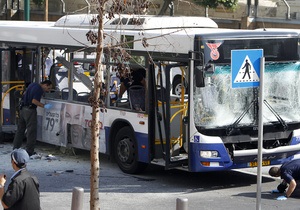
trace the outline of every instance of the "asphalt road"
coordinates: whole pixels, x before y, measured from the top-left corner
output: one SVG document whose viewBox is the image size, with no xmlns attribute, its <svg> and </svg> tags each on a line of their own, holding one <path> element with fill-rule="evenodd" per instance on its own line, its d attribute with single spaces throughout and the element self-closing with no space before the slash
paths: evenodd
<svg viewBox="0 0 300 210">
<path fill-rule="evenodd" d="M 176 210 L 176 198 L 188 198 L 188 210 L 200 209 L 207 210 L 236 209 L 251 210 L 256 209 L 257 202 L 256 197 L 257 179 L 255 174 L 257 168 L 238 171 L 233 171 L 202 173 L 192 173 L 176 170 L 165 171 L 162 167 L 154 166 L 149 167 L 143 174 L 137 175 L 124 174 L 115 163 L 112 163 L 107 156 L 100 156 L 100 208 L 103 210 L 139 210 L 143 209 L 168 210 Z M 75 154 L 70 151 L 63 152 L 57 147 L 39 143 L 37 146 L 37 152 L 43 155 L 38 159 L 32 159 L 28 164 L 28 169 L 38 177 L 40 183 L 41 199 L 41 205 L 43 210 L 64 210 L 71 209 L 72 195 L 72 191 L 74 187 L 81 187 L 85 189 L 83 210 L 89 209 L 90 170 L 89 153 L 85 151 L 75 151 Z M 275 188 L 280 181 L 267 176 L 263 176 L 262 192 L 261 197 L 261 209 L 266 210 L 282 209 L 299 210 L 299 198 L 290 198 L 286 201 L 276 201 L 277 195 L 271 194 L 270 191 Z M 10 163 L 11 142 L 5 142 L 5 144 L 0 144 L 0 173 L 5 173 L 9 178 L 13 173 Z M 267 174 L 268 168 L 263 168 L 263 174 Z"/>
</svg>

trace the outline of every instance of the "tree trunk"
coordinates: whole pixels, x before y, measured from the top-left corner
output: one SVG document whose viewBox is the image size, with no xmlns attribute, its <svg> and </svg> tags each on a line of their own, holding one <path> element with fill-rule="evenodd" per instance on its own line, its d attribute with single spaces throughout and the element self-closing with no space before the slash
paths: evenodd
<svg viewBox="0 0 300 210">
<path fill-rule="evenodd" d="M 92 123 L 91 130 L 92 128 L 91 159 L 91 169 L 90 188 L 91 186 L 90 193 L 90 210 L 100 210 L 99 190 L 100 174 L 99 148 L 99 144 L 100 126 L 99 122 L 100 116 L 99 117 L 100 111 L 100 96 L 102 85 L 102 69 L 103 67 L 101 63 L 101 59 L 103 52 L 103 7 L 99 4 L 99 17 L 98 22 L 99 21 L 98 35 L 96 51 L 97 54 L 96 58 L 95 67 L 94 88 L 94 92 L 92 98 L 93 99 L 91 103 L 92 105 Z"/>
</svg>

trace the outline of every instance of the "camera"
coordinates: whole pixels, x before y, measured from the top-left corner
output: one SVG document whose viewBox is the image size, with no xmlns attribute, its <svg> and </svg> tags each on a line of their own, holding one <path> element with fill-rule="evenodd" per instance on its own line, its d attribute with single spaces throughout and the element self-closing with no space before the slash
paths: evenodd
<svg viewBox="0 0 300 210">
<path fill-rule="evenodd" d="M 288 187 L 287 183 L 283 182 L 281 183 L 277 186 L 277 191 L 278 189 L 279 193 L 284 193 L 287 187 Z"/>
</svg>

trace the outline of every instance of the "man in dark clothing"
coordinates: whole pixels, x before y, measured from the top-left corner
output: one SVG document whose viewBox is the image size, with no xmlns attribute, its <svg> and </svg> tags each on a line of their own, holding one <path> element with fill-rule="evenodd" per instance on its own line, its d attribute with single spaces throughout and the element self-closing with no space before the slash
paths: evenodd
<svg viewBox="0 0 300 210">
<path fill-rule="evenodd" d="M 145 81 L 146 73 L 145 69 L 136 69 L 138 70 L 134 70 L 128 75 L 124 76 L 120 78 L 121 85 L 120 86 L 119 94 L 119 98 L 122 98 L 123 93 L 127 90 L 129 89 L 129 87 L 136 85 L 141 86 L 145 86 Z"/>
<path fill-rule="evenodd" d="M 288 184 L 288 188 L 286 192 L 286 196 L 281 196 L 276 200 L 286 200 L 287 198 L 291 196 L 291 195 L 294 191 L 296 189 L 297 183 L 296 181 L 300 180 L 300 159 L 296 159 L 292 160 L 283 164 L 280 168 L 278 167 L 271 167 L 269 171 L 269 174 L 274 177 L 279 177 L 279 176 L 283 179 L 283 183 L 287 183 Z"/>
<path fill-rule="evenodd" d="M 39 84 L 37 83 L 31 83 L 26 90 L 22 98 L 18 123 L 18 126 L 13 143 L 13 149 L 21 148 L 25 133 L 25 130 L 27 130 L 27 141 L 26 150 L 30 156 L 34 154 L 34 149 L 36 141 L 37 131 L 37 113 L 36 108 L 41 107 L 49 110 L 53 106 L 50 104 L 44 104 L 40 102 L 42 96 L 44 92 L 50 91 L 52 84 L 50 80 L 45 80 Z"/>
<path fill-rule="evenodd" d="M 23 149 L 15 149 L 11 154 L 11 160 L 12 168 L 16 171 L 11 178 L 11 182 L 5 192 L 4 186 L 6 182 L 5 175 L 3 174 L 0 175 L 0 197 L 3 208 L 9 210 L 40 210 L 39 185 L 37 178 L 29 173 L 26 168 L 26 164 L 29 159 L 28 153 Z"/>
</svg>

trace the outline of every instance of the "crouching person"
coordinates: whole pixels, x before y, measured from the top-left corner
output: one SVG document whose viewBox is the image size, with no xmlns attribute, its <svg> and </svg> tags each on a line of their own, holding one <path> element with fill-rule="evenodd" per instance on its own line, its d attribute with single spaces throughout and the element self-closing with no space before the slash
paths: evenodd
<svg viewBox="0 0 300 210">
<path fill-rule="evenodd" d="M 274 177 L 281 177 L 281 179 L 283 179 L 281 183 L 277 188 L 277 190 L 271 192 L 284 193 L 286 194 L 281 196 L 280 196 L 276 199 L 279 200 L 285 200 L 293 194 L 294 197 L 295 195 L 296 187 L 300 180 L 300 159 L 295 159 L 285 163 L 280 167 L 271 167 L 268 174 Z M 298 187 L 299 189 L 299 184 Z"/>
</svg>

